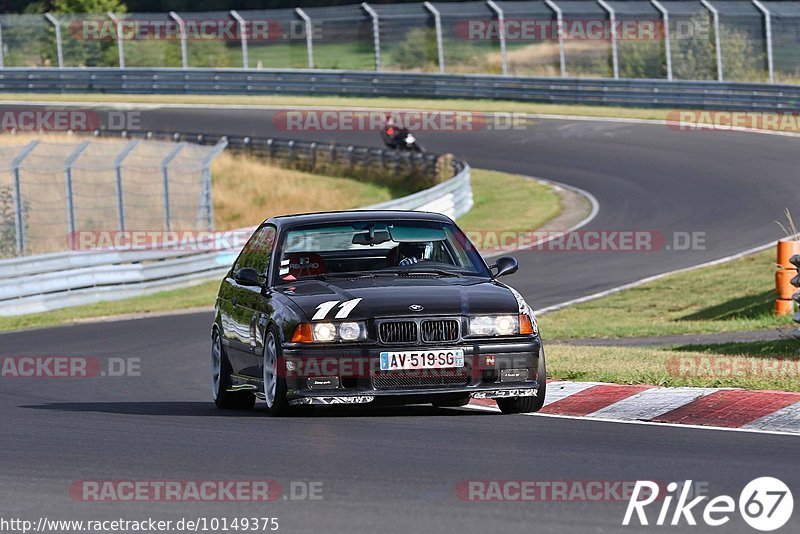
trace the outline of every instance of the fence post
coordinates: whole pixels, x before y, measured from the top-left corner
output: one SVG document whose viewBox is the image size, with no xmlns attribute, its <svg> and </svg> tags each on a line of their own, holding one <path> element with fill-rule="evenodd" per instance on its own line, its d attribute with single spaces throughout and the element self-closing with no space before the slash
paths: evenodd
<svg viewBox="0 0 800 534">
<path fill-rule="evenodd" d="M 16 244 L 18 255 L 22 255 L 25 247 L 24 205 L 22 201 L 20 174 L 20 167 L 25 158 L 32 152 L 39 143 L 39 140 L 33 140 L 25 146 L 19 154 L 12 160 L 13 186 L 14 203 L 15 213 L 15 222 Z"/>
<path fill-rule="evenodd" d="M 109 11 L 106 15 L 115 24 L 115 28 L 117 35 L 118 60 L 119 66 L 121 69 L 125 68 L 124 53 L 123 41 L 122 22 L 113 12 Z"/>
<path fill-rule="evenodd" d="M 187 144 L 182 142 L 177 144 L 165 157 L 162 161 L 161 165 L 162 171 L 162 183 L 165 230 L 170 231 L 170 201 L 169 178 L 169 172 L 168 167 L 178 154 Z"/>
<path fill-rule="evenodd" d="M 657 0 L 651 0 L 652 5 L 661 13 L 664 27 L 664 35 L 665 55 L 667 70 L 667 79 L 672 82 L 673 78 L 673 73 L 671 51 L 669 17 L 669 11 Z"/>
<path fill-rule="evenodd" d="M 125 231 L 125 222 L 124 201 L 122 179 L 122 165 L 124 160 L 132 151 L 139 142 L 140 141 L 134 139 L 127 144 L 125 148 L 116 156 L 114 162 L 116 186 L 117 203 L 118 213 L 118 222 L 119 230 L 123 232 Z"/>
<path fill-rule="evenodd" d="M 563 21 L 563 14 L 560 8 L 551 0 L 544 0 L 547 6 L 555 12 L 557 21 L 557 30 L 559 46 L 560 73 L 562 78 L 566 78 L 567 75 L 566 64 L 564 36 Z"/>
<path fill-rule="evenodd" d="M 615 79 L 619 79 L 618 45 L 617 40 L 616 18 L 614 9 L 609 4 L 603 0 L 597 0 L 598 4 L 608 12 L 611 34 L 612 60 L 613 75 Z"/>
<path fill-rule="evenodd" d="M 61 31 L 60 24 L 58 20 L 50 13 L 45 13 L 45 18 L 53 24 L 55 30 L 55 34 L 57 51 L 57 59 L 59 68 L 63 68 L 63 51 Z"/>
<path fill-rule="evenodd" d="M 247 31 L 247 24 L 245 19 L 240 16 L 236 10 L 230 10 L 230 14 L 236 21 L 239 26 L 241 46 L 242 60 L 243 68 L 248 70 L 249 66 L 248 50 Z"/>
<path fill-rule="evenodd" d="M 714 27 L 715 38 L 716 60 L 717 77 L 719 82 L 724 81 L 723 68 L 723 61 L 721 43 L 719 13 L 717 9 L 708 2 L 708 0 L 700 0 L 701 4 L 712 14 Z"/>
<path fill-rule="evenodd" d="M 758 0 L 752 0 L 755 7 L 761 11 L 764 16 L 765 24 L 765 31 L 767 54 L 768 70 L 769 82 L 774 83 L 773 45 L 771 21 L 771 14 L 767 7 Z"/>
<path fill-rule="evenodd" d="M 440 12 L 429 1 L 424 2 L 424 7 L 433 15 L 437 42 L 437 51 L 439 72 L 443 74 L 445 73 L 445 63 L 443 45 L 441 18 Z"/>
<path fill-rule="evenodd" d="M 78 145 L 66 159 L 64 164 L 66 197 L 67 215 L 67 220 L 70 237 L 74 239 L 75 229 L 75 223 L 74 202 L 72 176 L 72 166 L 77 159 L 89 145 L 91 141 L 84 141 Z"/>
<path fill-rule="evenodd" d="M 295 10 L 298 15 L 302 18 L 305 24 L 307 51 L 308 60 L 307 58 L 308 69 L 314 69 L 313 48 L 313 26 L 311 18 L 306 14 L 304 10 L 298 7 Z"/>
<path fill-rule="evenodd" d="M 492 0 L 487 0 L 487 4 L 496 14 L 498 21 L 498 34 L 500 42 L 501 51 L 502 71 L 503 75 L 508 75 L 506 40 L 505 22 L 503 10 Z"/>
<path fill-rule="evenodd" d="M 200 209 L 198 213 L 198 228 L 202 225 L 203 219 L 205 218 L 206 229 L 212 230 L 214 226 L 214 215 L 212 193 L 212 184 L 210 166 L 213 161 L 228 145 L 228 141 L 226 137 L 222 137 L 206 155 L 203 159 L 202 164 L 202 170 L 203 190 Z"/>
<path fill-rule="evenodd" d="M 174 11 L 170 11 L 169 16 L 178 23 L 179 27 L 180 37 L 181 52 L 182 62 L 182 68 L 187 70 L 188 66 L 188 58 L 187 49 L 186 34 L 185 23 L 183 19 Z"/>
<path fill-rule="evenodd" d="M 377 12 L 367 3 L 363 1 L 362 8 L 372 17 L 375 61 L 375 71 L 381 71 L 381 57 L 380 34 L 379 18 Z"/>
</svg>

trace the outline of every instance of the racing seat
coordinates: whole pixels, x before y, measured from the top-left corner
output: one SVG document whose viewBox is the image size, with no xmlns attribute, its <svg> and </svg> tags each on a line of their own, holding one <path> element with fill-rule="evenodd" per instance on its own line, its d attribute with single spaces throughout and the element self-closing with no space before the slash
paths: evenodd
<svg viewBox="0 0 800 534">
<path fill-rule="evenodd" d="M 283 261 L 289 260 L 288 273 L 280 275 L 285 280 L 291 280 L 303 277 L 314 276 L 327 273 L 328 269 L 324 259 L 320 254 L 309 252 L 289 253 Z"/>
</svg>

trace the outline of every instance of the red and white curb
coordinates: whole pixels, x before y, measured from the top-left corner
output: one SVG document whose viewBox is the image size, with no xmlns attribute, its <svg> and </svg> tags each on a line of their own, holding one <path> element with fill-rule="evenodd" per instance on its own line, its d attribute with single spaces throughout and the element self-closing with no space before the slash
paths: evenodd
<svg viewBox="0 0 800 534">
<path fill-rule="evenodd" d="M 724 388 L 679 387 L 671 388 L 642 385 L 622 385 L 590 382 L 548 381 L 545 404 L 539 414 L 555 416 L 576 417 L 612 421 L 680 425 L 794 434 L 800 435 L 800 393 L 777 391 L 759 391 Z M 468 407 L 478 409 L 497 409 L 495 401 L 486 399 L 473 399 Z"/>
</svg>

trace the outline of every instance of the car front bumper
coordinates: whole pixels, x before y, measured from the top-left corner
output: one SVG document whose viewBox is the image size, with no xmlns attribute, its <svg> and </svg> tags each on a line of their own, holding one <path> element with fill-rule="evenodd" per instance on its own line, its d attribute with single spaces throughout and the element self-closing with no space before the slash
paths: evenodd
<svg viewBox="0 0 800 534">
<path fill-rule="evenodd" d="M 535 396 L 539 387 L 538 365 L 541 354 L 541 343 L 537 337 L 524 340 L 455 343 L 446 347 L 420 346 L 308 346 L 289 344 L 282 347 L 286 368 L 287 397 L 291 405 L 372 404 L 405 404 L 439 402 L 465 397 L 493 399 L 497 398 Z M 404 351 L 437 350 L 443 348 L 458 348 L 464 350 L 464 368 L 434 369 L 410 372 L 402 371 L 380 372 L 379 354 L 386 351 Z"/>
</svg>

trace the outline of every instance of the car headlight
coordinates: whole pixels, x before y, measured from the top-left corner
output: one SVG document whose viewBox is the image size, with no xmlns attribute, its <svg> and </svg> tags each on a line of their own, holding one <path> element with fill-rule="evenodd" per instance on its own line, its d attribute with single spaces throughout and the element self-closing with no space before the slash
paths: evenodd
<svg viewBox="0 0 800 534">
<path fill-rule="evenodd" d="M 504 336 L 515 335 L 519 333 L 520 329 L 519 317 L 515 315 L 503 315 L 499 316 L 480 316 L 472 317 L 469 321 L 470 335 L 475 336 Z"/>
<path fill-rule="evenodd" d="M 319 342 L 330 342 L 335 340 L 336 336 L 336 326 L 331 323 L 316 323 L 313 327 L 313 337 L 314 341 Z"/>
<path fill-rule="evenodd" d="M 364 338 L 365 329 L 362 323 L 354 322 L 344 322 L 339 325 L 338 330 L 340 339 L 343 341 L 356 341 Z"/>
<path fill-rule="evenodd" d="M 316 323 L 301 323 L 297 325 L 291 339 L 292 343 L 330 343 L 339 341 L 344 342 L 349 342 L 365 340 L 367 336 L 366 324 L 363 322 L 351 322 L 333 323 L 328 322 Z"/>
</svg>

